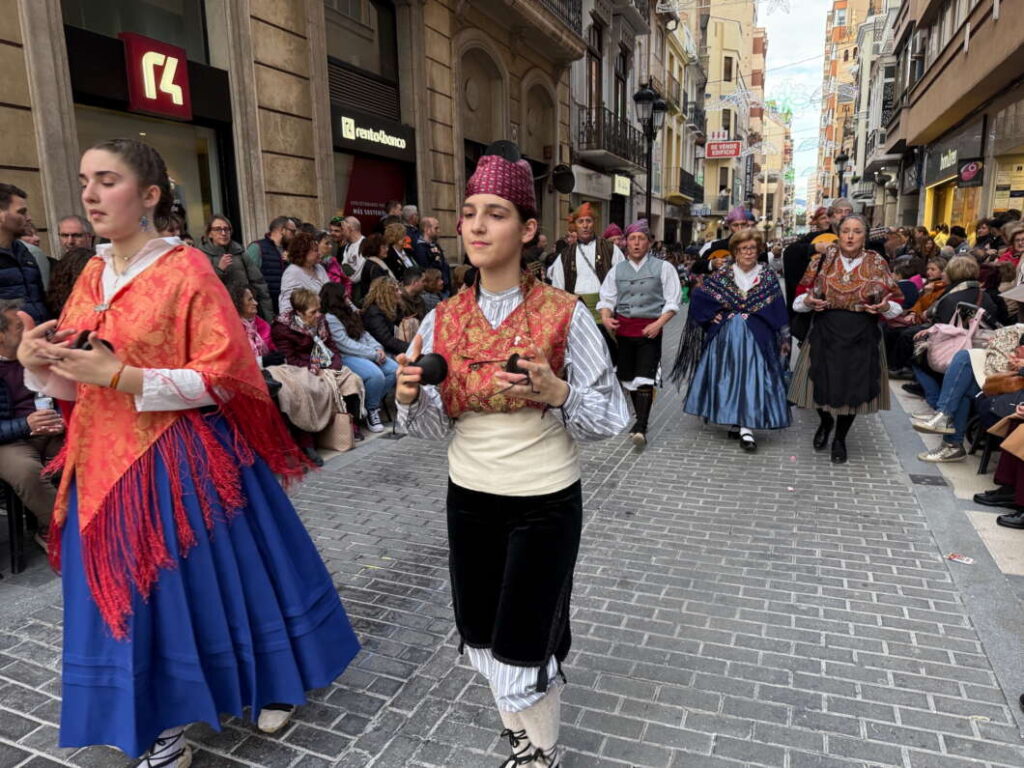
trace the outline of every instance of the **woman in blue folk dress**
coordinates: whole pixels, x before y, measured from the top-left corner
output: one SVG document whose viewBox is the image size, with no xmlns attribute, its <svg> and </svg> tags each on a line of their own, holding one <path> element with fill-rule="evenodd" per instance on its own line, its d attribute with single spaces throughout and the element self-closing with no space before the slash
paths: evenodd
<svg viewBox="0 0 1024 768">
<path fill-rule="evenodd" d="M 49 539 L 50 560 L 62 572 L 64 615 L 60 747 L 112 745 L 135 757 L 145 752 L 145 768 L 188 768 L 192 757 L 183 728 L 199 720 L 219 729 L 219 714 L 241 715 L 248 706 L 263 732 L 280 730 L 309 690 L 329 685 L 360 649 L 329 574 L 277 478 L 300 478 L 308 463 L 293 445 L 273 404 L 227 292 L 202 253 L 160 233 L 167 227 L 172 201 L 165 163 L 156 151 L 139 141 L 118 138 L 88 149 L 81 161 L 82 202 L 98 235 L 107 239 L 79 278 L 59 320 L 35 327 L 28 316 L 19 355 L 30 388 L 76 404 L 69 420 L 65 449 L 53 466 L 63 471 Z"/>
<path fill-rule="evenodd" d="M 677 385 L 687 378 L 690 383 L 683 410 L 709 422 L 731 426 L 730 437 L 739 438 L 742 449 L 750 453 L 757 449 L 752 429 L 785 429 L 791 422 L 784 377 L 784 359 L 789 346 L 788 317 L 785 301 L 776 274 L 757 260 L 762 247 L 760 232 L 747 229 L 734 235 L 728 244 L 734 260 L 708 277 L 692 296 L 686 329 L 681 340 L 672 376 Z"/>
</svg>

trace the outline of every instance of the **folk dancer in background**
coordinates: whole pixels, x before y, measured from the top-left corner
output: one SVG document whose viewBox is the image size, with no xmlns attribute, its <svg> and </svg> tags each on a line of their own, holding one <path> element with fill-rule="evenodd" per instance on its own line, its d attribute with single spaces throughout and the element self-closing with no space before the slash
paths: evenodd
<svg viewBox="0 0 1024 768">
<path fill-rule="evenodd" d="M 679 310 L 680 282 L 676 269 L 669 263 L 650 255 L 651 237 L 646 220 L 639 220 L 626 229 L 627 258 L 608 273 L 602 285 L 598 306 L 604 327 L 616 338 L 615 358 L 618 378 L 632 398 L 636 421 L 630 432 L 631 441 L 639 447 L 646 444 L 646 434 L 661 362 L 663 328 Z"/>
</svg>

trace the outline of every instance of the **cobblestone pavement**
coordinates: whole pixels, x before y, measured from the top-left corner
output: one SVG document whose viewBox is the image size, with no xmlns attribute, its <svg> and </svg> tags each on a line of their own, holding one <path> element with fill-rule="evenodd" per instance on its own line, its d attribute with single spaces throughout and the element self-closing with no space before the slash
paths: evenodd
<svg viewBox="0 0 1024 768">
<path fill-rule="evenodd" d="M 566 768 L 719 766 L 969 768 L 1024 765 L 1016 699 L 1024 684 L 994 667 L 966 600 L 943 553 L 879 417 L 859 419 L 851 435 L 851 464 L 835 469 L 809 446 L 812 427 L 805 419 L 785 434 L 763 436 L 759 453 L 748 457 L 723 435 L 680 413 L 677 396 L 670 392 L 657 403 L 651 446 L 641 454 L 617 439 L 585 450 L 586 525 L 574 599 L 574 648 L 569 660 L 563 738 L 571 751 Z M 487 689 L 457 654 L 450 613 L 444 521 L 445 455 L 443 447 L 408 438 L 395 442 L 379 440 L 332 462 L 295 492 L 295 499 L 332 573 L 365 648 L 338 683 L 318 692 L 280 736 L 266 739 L 241 720 L 229 719 L 221 733 L 196 725 L 196 768 L 364 768 L 488 767 L 500 764 L 499 724 Z M 57 750 L 60 618 L 58 584 L 45 576 L 38 558 L 29 573 L 0 583 L 0 767 L 128 766 L 121 754 L 102 748 Z M 1011 627 L 1024 628 L 1016 598 L 1008 596 L 1002 614 Z"/>
</svg>

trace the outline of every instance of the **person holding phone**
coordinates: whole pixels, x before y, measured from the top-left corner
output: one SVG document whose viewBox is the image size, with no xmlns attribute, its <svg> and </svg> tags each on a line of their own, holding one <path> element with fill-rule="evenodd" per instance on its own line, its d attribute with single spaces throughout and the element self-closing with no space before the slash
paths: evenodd
<svg viewBox="0 0 1024 768">
<path fill-rule="evenodd" d="M 813 313 L 810 330 L 803 344 L 789 390 L 789 400 L 800 407 L 816 409 L 821 421 L 812 441 L 816 451 L 825 448 L 834 426 L 835 434 L 831 449 L 831 461 L 838 464 L 847 462 L 846 438 L 855 416 L 889 409 L 888 379 L 879 320 L 895 318 L 903 313 L 902 293 L 884 257 L 866 248 L 869 225 L 862 215 L 847 215 L 838 227 L 838 241 L 813 258 L 797 288 L 793 309 L 795 313 Z"/>
<path fill-rule="evenodd" d="M 108 239 L 79 277 L 59 321 L 35 326 L 28 314 L 19 315 L 26 327 L 18 352 L 30 388 L 74 403 L 65 450 L 55 463 L 62 472 L 50 534 L 50 561 L 62 574 L 64 621 L 60 747 L 112 744 L 133 757 L 145 753 L 146 768 L 185 768 L 192 759 L 183 728 L 200 720 L 219 730 L 219 713 L 241 716 L 248 705 L 263 731 L 279 731 L 309 689 L 326 686 L 347 667 L 359 646 L 326 568 L 277 478 L 300 478 L 310 465 L 291 441 L 271 398 L 228 294 L 204 253 L 162 236 L 173 203 L 165 163 L 153 147 L 129 138 L 100 142 L 83 154 L 80 167 L 81 199 L 98 236 Z"/>
<path fill-rule="evenodd" d="M 513 754 L 504 765 L 559 766 L 561 750 L 559 743 L 561 665 L 570 649 L 569 604 L 582 527 L 582 492 L 578 442 L 598 440 L 622 433 L 628 422 L 628 411 L 602 338 L 586 306 L 570 293 L 540 283 L 523 267 L 522 254 L 537 235 L 537 213 L 532 170 L 511 141 L 489 145 L 467 185 L 459 226 L 470 261 L 480 272 L 474 286 L 447 300 L 426 316 L 407 353 L 400 355 L 396 395 L 399 427 L 413 436 L 436 440 L 450 439 L 447 509 L 451 577 L 456 626 L 471 664 L 488 680 Z M 447 360 L 448 375 L 439 386 L 420 386 L 424 370 L 416 364 L 423 352 L 437 353 Z"/>
</svg>

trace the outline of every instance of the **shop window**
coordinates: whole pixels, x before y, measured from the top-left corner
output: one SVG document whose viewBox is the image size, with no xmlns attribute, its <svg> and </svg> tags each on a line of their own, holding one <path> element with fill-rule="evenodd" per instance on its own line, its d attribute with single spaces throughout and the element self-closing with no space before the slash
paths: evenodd
<svg viewBox="0 0 1024 768">
<path fill-rule="evenodd" d="M 326 37 L 328 57 L 377 76 L 391 83 L 398 83 L 398 52 L 395 11 L 392 4 L 383 0 L 325 0 Z"/>
<path fill-rule="evenodd" d="M 198 241 L 206 221 L 215 213 L 226 213 L 216 132 L 211 129 L 190 124 L 141 116 L 80 105 L 75 105 L 75 116 L 79 147 L 82 152 L 97 143 L 117 136 L 136 137 L 157 149 L 165 161 L 168 173 L 174 185 L 174 196 L 185 207 L 188 230 Z"/>
<path fill-rule="evenodd" d="M 83 0 L 61 0 L 63 20 L 65 24 L 115 38 L 121 32 L 134 32 L 185 49 L 190 60 L 204 64 L 209 63 L 204 21 L 205 13 L 203 0 Z"/>
</svg>

